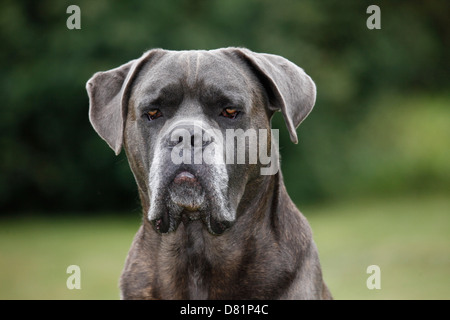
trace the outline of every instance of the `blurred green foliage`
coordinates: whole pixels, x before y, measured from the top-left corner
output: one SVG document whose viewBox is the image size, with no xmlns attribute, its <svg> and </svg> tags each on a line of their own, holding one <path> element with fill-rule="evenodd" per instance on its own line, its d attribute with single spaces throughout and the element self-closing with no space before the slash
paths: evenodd
<svg viewBox="0 0 450 320">
<path fill-rule="evenodd" d="M 22 210 L 45 211 L 68 210 L 92 211 L 99 210 L 139 210 L 139 203 L 135 184 L 123 153 L 117 158 L 91 128 L 87 116 L 88 104 L 85 83 L 94 72 L 113 68 L 138 56 L 147 49 L 158 47 L 169 49 L 210 49 L 228 46 L 243 46 L 255 51 L 282 55 L 304 68 L 317 84 L 318 95 L 315 109 L 299 129 L 299 146 L 292 145 L 279 115 L 273 121 L 273 126 L 280 129 L 282 167 L 289 193 L 297 203 L 310 203 L 335 198 L 351 198 L 355 196 L 450 191 L 450 118 L 449 69 L 450 30 L 448 26 L 449 0 L 413 1 L 376 1 L 381 9 L 381 30 L 369 30 L 366 26 L 368 1 L 297 1 L 239 0 L 111 1 L 5 1 L 0 12 L 0 89 L 2 100 L 0 111 L 0 213 Z M 75 3 L 81 8 L 81 30 L 68 30 L 66 7 Z"/>
</svg>

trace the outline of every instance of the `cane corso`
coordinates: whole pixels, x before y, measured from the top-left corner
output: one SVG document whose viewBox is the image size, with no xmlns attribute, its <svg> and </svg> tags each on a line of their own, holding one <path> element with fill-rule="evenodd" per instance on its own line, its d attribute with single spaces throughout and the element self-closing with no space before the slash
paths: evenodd
<svg viewBox="0 0 450 320">
<path fill-rule="evenodd" d="M 148 51 L 139 58 L 109 71 L 95 73 L 86 85 L 90 101 L 89 118 L 95 130 L 117 154 L 124 148 L 138 187 L 144 215 L 142 223 L 131 246 L 120 281 L 121 299 L 332 299 L 323 279 L 317 251 L 308 222 L 295 206 L 287 193 L 278 164 L 277 142 L 270 121 L 276 111 L 281 111 L 292 141 L 298 143 L 296 128 L 312 110 L 316 96 L 316 85 L 303 70 L 285 58 L 276 55 L 256 53 L 244 48 L 226 48 L 217 50 L 173 51 L 158 49 Z"/>
</svg>

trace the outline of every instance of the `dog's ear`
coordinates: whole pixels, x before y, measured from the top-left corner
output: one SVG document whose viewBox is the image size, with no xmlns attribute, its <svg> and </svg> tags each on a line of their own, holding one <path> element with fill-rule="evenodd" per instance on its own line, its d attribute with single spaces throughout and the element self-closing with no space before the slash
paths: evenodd
<svg viewBox="0 0 450 320">
<path fill-rule="evenodd" d="M 298 66 L 283 57 L 269 54 L 255 53 L 247 49 L 233 48 L 232 51 L 247 63 L 258 78 L 267 92 L 269 100 L 269 108 L 273 111 L 281 111 L 290 135 L 291 141 L 298 144 L 298 139 L 296 129 L 311 111 L 315 103 L 316 97 L 316 87 L 312 79 Z"/>
<path fill-rule="evenodd" d="M 89 110 L 89 119 L 96 132 L 100 135 L 114 151 L 117 156 L 120 153 L 123 142 L 124 127 L 128 110 L 127 105 L 131 86 L 136 76 L 142 68 L 157 52 L 161 52 L 163 50 L 150 50 L 145 53 L 139 58 L 131 61 L 114 69 L 108 71 L 95 73 L 88 81 L 86 85 L 90 103 Z"/>
</svg>

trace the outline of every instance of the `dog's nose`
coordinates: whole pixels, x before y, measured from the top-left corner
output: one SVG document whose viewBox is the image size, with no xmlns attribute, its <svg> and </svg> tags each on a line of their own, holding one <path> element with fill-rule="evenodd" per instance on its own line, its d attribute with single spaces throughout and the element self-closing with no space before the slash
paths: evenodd
<svg viewBox="0 0 450 320">
<path fill-rule="evenodd" d="M 174 128 L 169 134 L 168 141 L 167 143 L 168 147 L 182 146 L 184 148 L 204 148 L 210 144 L 213 140 L 212 136 L 205 131 L 202 127 L 194 125 L 182 125 Z"/>
</svg>

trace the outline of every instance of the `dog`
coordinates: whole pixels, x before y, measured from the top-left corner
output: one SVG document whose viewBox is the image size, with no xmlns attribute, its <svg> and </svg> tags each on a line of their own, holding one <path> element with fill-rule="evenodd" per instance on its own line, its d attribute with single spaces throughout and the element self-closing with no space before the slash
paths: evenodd
<svg viewBox="0 0 450 320">
<path fill-rule="evenodd" d="M 153 48 L 138 58 L 111 70 L 94 74 L 86 85 L 90 102 L 89 119 L 94 129 L 118 155 L 124 149 L 137 184 L 144 217 L 127 257 L 120 281 L 121 299 L 332 299 L 331 295 L 323 279 L 317 249 L 308 223 L 289 197 L 279 170 L 275 135 L 270 125 L 274 112 L 281 111 L 292 141 L 298 143 L 296 129 L 312 110 L 316 97 L 316 87 L 311 78 L 299 67 L 281 56 L 252 52 L 246 48 L 231 48 L 212 50 L 173 51 Z M 249 159 L 255 154 L 269 154 L 269 160 Z"/>
</svg>

